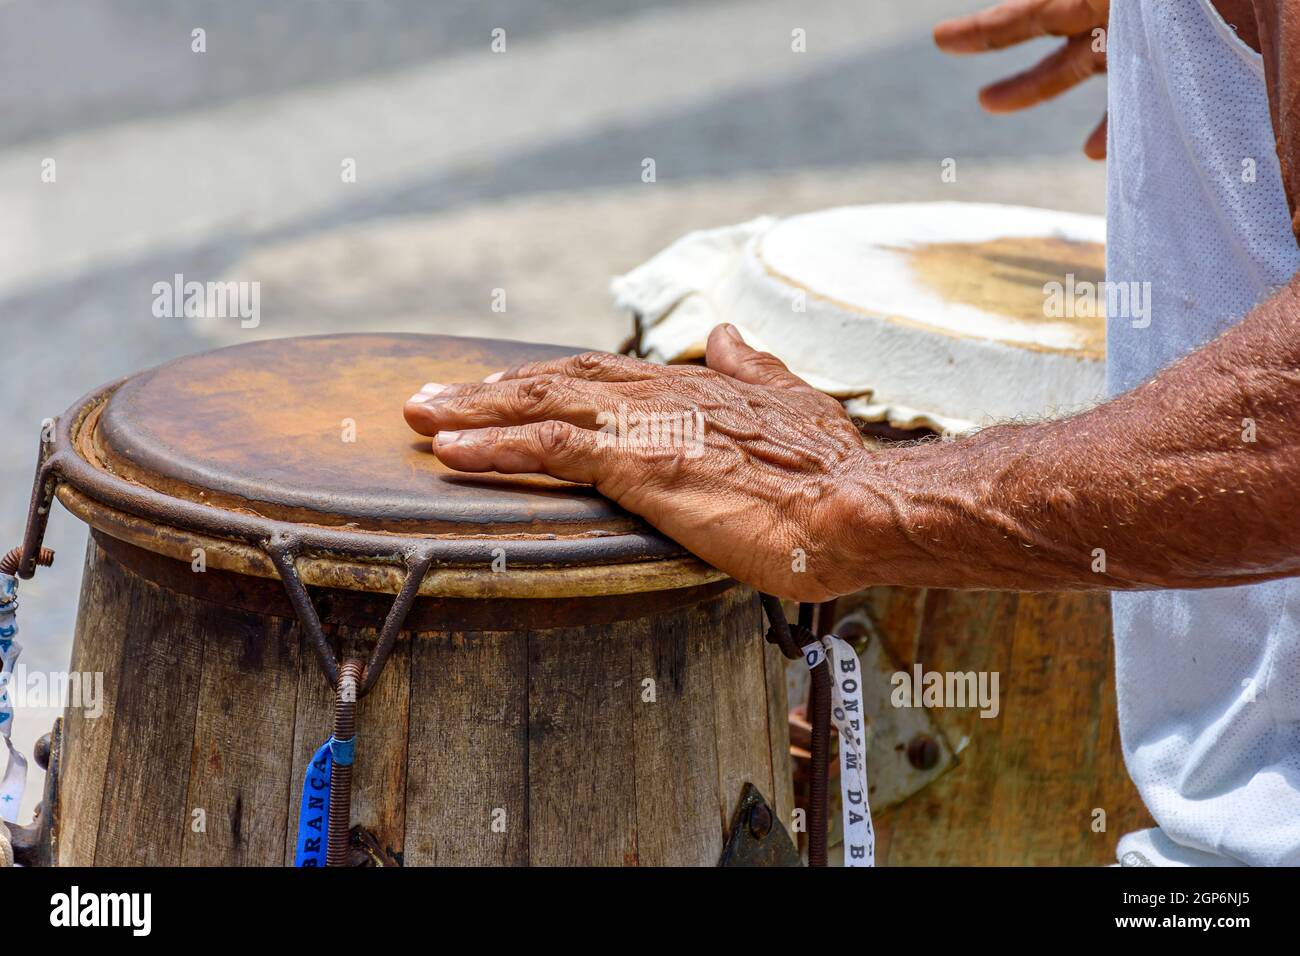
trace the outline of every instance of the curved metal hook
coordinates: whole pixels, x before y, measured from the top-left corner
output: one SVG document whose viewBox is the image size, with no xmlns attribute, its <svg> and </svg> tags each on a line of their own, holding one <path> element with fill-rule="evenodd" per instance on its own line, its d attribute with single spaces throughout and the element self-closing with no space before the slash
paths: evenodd
<svg viewBox="0 0 1300 956">
<path fill-rule="evenodd" d="M 56 461 L 52 456 L 53 442 L 45 440 L 46 427 L 42 426 L 37 465 L 18 565 L 17 576 L 24 580 L 32 578 L 39 563 L 49 564 L 49 560 L 42 562 L 42 546 L 55 492 L 60 480 Z"/>
<path fill-rule="evenodd" d="M 302 628 L 312 644 L 325 677 L 333 688 L 339 684 L 340 666 L 332 645 L 325 634 L 313 602 L 297 572 L 297 560 L 302 552 L 302 542 L 295 535 L 278 533 L 262 543 L 264 548 L 279 574 Z M 362 697 L 370 691 L 380 676 L 395 645 L 397 637 L 418 595 L 420 586 L 433 560 L 433 548 L 410 549 L 403 554 L 407 575 L 391 606 L 357 688 L 357 698 Z"/>
</svg>

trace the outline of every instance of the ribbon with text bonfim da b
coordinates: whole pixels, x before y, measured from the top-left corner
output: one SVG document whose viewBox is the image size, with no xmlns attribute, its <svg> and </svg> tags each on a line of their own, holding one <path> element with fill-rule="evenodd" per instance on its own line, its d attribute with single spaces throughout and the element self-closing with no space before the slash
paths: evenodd
<svg viewBox="0 0 1300 956">
<path fill-rule="evenodd" d="M 869 809 L 864 737 L 864 714 L 862 700 L 862 673 L 860 663 L 851 646 L 834 635 L 827 635 L 818 642 L 809 643 L 801 649 L 810 672 L 824 662 L 830 668 L 832 691 L 832 717 L 839 736 L 839 747 L 844 863 L 845 867 L 873 867 L 875 838 Z"/>
<path fill-rule="evenodd" d="M 348 765 L 353 762 L 355 739 L 340 741 L 331 736 L 313 755 L 306 771 L 301 798 L 295 859 L 295 867 L 324 867 L 326 860 L 331 768 L 333 764 Z"/>
<path fill-rule="evenodd" d="M 0 818 L 9 823 L 16 823 L 26 783 L 28 765 L 26 759 L 13 745 L 11 736 L 14 719 L 13 690 L 10 686 L 22 647 L 16 640 L 18 629 L 16 621 L 17 602 L 16 598 L 17 580 L 14 576 L 0 573 L 0 593 L 10 599 L 0 607 L 0 736 L 4 741 L 8 756 L 4 772 L 0 779 Z"/>
</svg>

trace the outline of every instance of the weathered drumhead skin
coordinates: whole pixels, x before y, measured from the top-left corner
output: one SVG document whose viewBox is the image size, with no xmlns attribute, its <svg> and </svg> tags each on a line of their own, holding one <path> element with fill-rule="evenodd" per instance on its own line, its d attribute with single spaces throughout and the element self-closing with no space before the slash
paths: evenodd
<svg viewBox="0 0 1300 956">
<path fill-rule="evenodd" d="M 413 433 L 403 419 L 402 403 L 424 383 L 472 381 L 522 362 L 574 354 L 577 350 L 556 346 L 433 335 L 359 334 L 264 340 L 179 359 L 129 379 L 113 394 L 100 416 L 95 442 L 104 462 L 117 474 L 166 494 L 281 520 L 373 530 L 461 536 L 602 534 L 646 530 L 643 524 L 589 488 L 538 476 L 465 475 L 445 469 L 430 451 L 430 440 Z"/>
</svg>

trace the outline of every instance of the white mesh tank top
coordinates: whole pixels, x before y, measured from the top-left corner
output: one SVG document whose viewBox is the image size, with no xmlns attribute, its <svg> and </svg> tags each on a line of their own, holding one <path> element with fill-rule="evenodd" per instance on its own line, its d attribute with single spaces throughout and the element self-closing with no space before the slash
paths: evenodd
<svg viewBox="0 0 1300 956">
<path fill-rule="evenodd" d="M 1108 382 L 1112 395 L 1127 390 L 1235 322 L 1300 269 L 1271 128 L 1261 59 L 1225 24 L 1209 0 L 1112 0 L 1108 41 L 1109 96 L 1107 280 L 1151 282 L 1149 326 L 1120 315 L 1108 317 Z M 1120 727 L 1127 767 L 1159 828 L 1127 835 L 1118 844 L 1123 864 L 1203 864 L 1300 865 L 1300 579 L 1239 588 L 1114 595 L 1113 600 Z"/>
</svg>

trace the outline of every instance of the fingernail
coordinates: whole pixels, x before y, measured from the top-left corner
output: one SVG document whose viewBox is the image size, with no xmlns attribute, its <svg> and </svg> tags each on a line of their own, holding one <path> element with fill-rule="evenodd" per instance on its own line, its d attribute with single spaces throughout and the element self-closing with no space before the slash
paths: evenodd
<svg viewBox="0 0 1300 956">
<path fill-rule="evenodd" d="M 439 448 L 445 447 L 456 443 L 461 438 L 461 433 L 457 431 L 443 431 L 437 433 L 435 437 L 435 446 Z"/>
<path fill-rule="evenodd" d="M 428 383 L 421 387 L 420 391 L 412 395 L 407 401 L 408 404 L 420 404 L 428 401 L 445 390 L 445 386 L 438 383 Z"/>
<path fill-rule="evenodd" d="M 729 323 L 723 323 L 722 328 L 725 334 L 734 341 L 739 342 L 743 341 L 738 331 L 735 326 Z"/>
<path fill-rule="evenodd" d="M 504 376 L 504 371 L 498 371 L 487 376 L 481 380 L 485 383 L 494 383 L 500 380 Z"/>
</svg>

